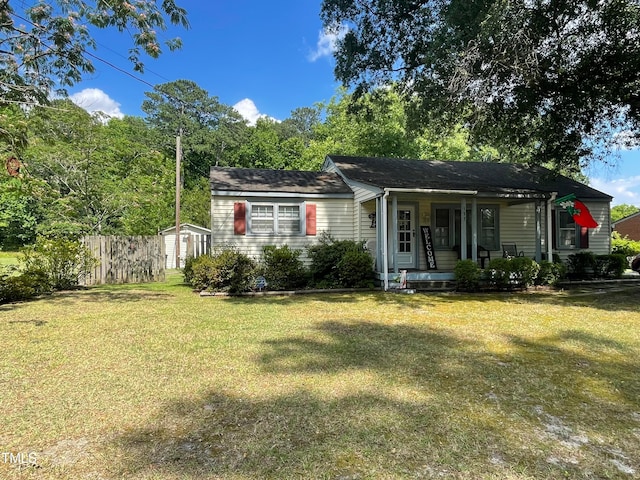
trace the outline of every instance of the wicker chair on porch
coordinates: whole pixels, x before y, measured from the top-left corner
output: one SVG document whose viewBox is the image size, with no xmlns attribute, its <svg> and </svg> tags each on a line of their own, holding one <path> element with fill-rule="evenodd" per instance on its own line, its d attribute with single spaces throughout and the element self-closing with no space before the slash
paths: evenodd
<svg viewBox="0 0 640 480">
<path fill-rule="evenodd" d="M 515 243 L 509 243 L 507 244 L 502 244 L 503 254 L 503 258 L 508 258 L 506 259 L 517 257 L 521 257 L 525 256 L 523 251 L 518 251 L 517 247 Z"/>
</svg>

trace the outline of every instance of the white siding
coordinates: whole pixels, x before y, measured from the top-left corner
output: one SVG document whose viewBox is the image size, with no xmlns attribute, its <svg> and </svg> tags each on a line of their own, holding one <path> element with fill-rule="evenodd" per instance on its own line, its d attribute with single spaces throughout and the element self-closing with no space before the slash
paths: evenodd
<svg viewBox="0 0 640 480">
<path fill-rule="evenodd" d="M 534 258 L 536 251 L 536 231 L 535 202 L 533 203 L 510 205 L 502 203 L 499 214 L 500 230 L 500 249 L 504 243 L 516 244 L 518 252 L 522 251 L 526 257 Z M 541 222 L 543 241 L 542 252 L 546 250 L 545 243 L 546 231 L 546 221 L 543 214 Z M 491 258 L 502 257 L 502 251 L 491 252 Z"/>
<path fill-rule="evenodd" d="M 611 230 L 610 223 L 610 205 L 605 202 L 592 202 L 584 201 L 592 216 L 599 225 L 595 228 L 589 230 L 589 248 L 583 250 L 599 255 L 609 254 L 611 242 L 610 234 Z M 577 248 L 575 249 L 558 249 L 553 251 L 559 255 L 562 260 L 566 260 L 568 256 L 581 250 Z"/>
<path fill-rule="evenodd" d="M 305 248 L 318 242 L 324 232 L 328 233 L 333 238 L 339 240 L 354 238 L 353 212 L 353 200 L 349 198 L 318 198 L 308 199 L 307 203 L 316 205 L 316 227 L 317 235 L 293 235 L 289 236 L 279 235 L 253 235 L 248 232 L 244 235 L 234 235 L 234 203 L 247 201 L 254 202 L 280 202 L 284 200 L 265 197 L 253 198 L 230 196 L 217 196 L 212 199 L 211 215 L 212 233 L 212 247 L 234 246 L 247 255 L 256 259 L 261 258 L 263 247 L 269 245 L 281 246 L 286 245 L 293 249 L 302 250 L 301 260 L 307 262 Z M 287 203 L 300 203 L 302 199 L 286 200 Z"/>
</svg>

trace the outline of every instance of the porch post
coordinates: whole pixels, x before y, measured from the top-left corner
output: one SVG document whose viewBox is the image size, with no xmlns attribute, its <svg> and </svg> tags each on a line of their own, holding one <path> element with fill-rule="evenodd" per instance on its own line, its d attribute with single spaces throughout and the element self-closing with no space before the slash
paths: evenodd
<svg viewBox="0 0 640 480">
<path fill-rule="evenodd" d="M 557 195 L 557 192 L 552 192 L 551 196 L 547 202 L 546 209 L 547 220 L 546 233 L 546 239 L 547 261 L 553 261 L 553 238 L 552 217 L 553 213 L 552 206 L 555 199 Z"/>
<path fill-rule="evenodd" d="M 477 264 L 478 258 L 478 228 L 477 201 L 476 197 L 473 197 L 472 200 L 471 214 L 472 240 L 471 244 L 472 260 Z"/>
<path fill-rule="evenodd" d="M 388 198 L 389 192 L 386 190 L 382 198 L 382 217 L 380 220 L 380 226 L 382 233 L 382 245 L 383 243 L 382 252 L 382 269 L 384 281 L 384 290 L 387 291 L 389 287 L 388 272 L 389 263 L 388 254 L 388 224 L 387 220 L 388 214 Z"/>
<path fill-rule="evenodd" d="M 535 204 L 535 258 L 536 262 L 540 262 L 542 258 L 542 208 L 541 201 L 538 199 Z"/>
<path fill-rule="evenodd" d="M 381 234 L 383 230 L 381 226 L 382 224 L 382 209 L 381 207 L 382 197 L 376 197 L 376 253 L 376 266 L 378 271 L 384 272 L 382 257 L 382 251 L 383 245 L 382 234 Z"/>
<path fill-rule="evenodd" d="M 399 272 L 397 262 L 397 243 L 398 233 L 397 229 L 398 223 L 398 208 L 397 197 L 395 194 L 392 198 L 392 208 L 391 231 L 391 236 L 392 254 L 394 274 Z"/>
<path fill-rule="evenodd" d="M 463 261 L 467 259 L 467 247 L 466 249 L 467 241 L 467 229 L 466 222 L 467 216 L 466 209 L 467 203 L 465 197 L 462 197 L 461 202 L 461 222 L 460 253 L 461 253 L 460 257 Z"/>
</svg>

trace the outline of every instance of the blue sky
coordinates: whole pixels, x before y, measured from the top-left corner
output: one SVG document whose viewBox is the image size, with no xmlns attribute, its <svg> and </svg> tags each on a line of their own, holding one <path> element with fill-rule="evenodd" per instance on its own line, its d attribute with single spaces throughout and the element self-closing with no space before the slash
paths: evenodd
<svg viewBox="0 0 640 480">
<path fill-rule="evenodd" d="M 333 76 L 332 41 L 335 37 L 324 33 L 319 15 L 321 0 L 279 0 L 272 2 L 260 0 L 206 1 L 183 0 L 178 3 L 187 9 L 191 26 L 190 30 L 174 29 L 160 33 L 160 38 L 168 39 L 178 35 L 183 41 L 183 49 L 175 52 L 166 51 L 158 60 L 147 59 L 145 74 L 134 73 L 126 57 L 131 43 L 129 35 L 111 31 L 99 32 L 96 36 L 98 44 L 95 54 L 140 79 L 140 81 L 96 60 L 96 73 L 88 77 L 69 92 L 77 103 L 89 110 L 101 110 L 113 116 L 131 115 L 142 116 L 140 107 L 152 85 L 183 79 L 192 80 L 221 102 L 233 106 L 252 123 L 262 114 L 280 120 L 287 118 L 292 110 L 328 100 L 335 94 L 339 85 Z M 592 186 L 614 196 L 613 205 L 624 203 L 640 206 L 640 149 L 621 151 L 618 159 L 611 159 L 614 166 L 597 165 L 587 171 Z"/>
</svg>

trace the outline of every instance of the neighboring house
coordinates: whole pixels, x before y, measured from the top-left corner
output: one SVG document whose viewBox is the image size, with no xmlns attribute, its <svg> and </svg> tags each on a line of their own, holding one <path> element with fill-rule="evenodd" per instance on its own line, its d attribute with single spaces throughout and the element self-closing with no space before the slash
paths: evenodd
<svg viewBox="0 0 640 480">
<path fill-rule="evenodd" d="M 623 239 L 626 236 L 630 240 L 640 241 L 640 212 L 636 213 L 628 216 L 613 223 L 612 226 L 612 230 L 618 232 Z"/>
<path fill-rule="evenodd" d="M 503 244 L 512 243 L 526 256 L 540 260 L 555 254 L 564 259 L 573 252 L 587 249 L 597 254 L 605 254 L 610 252 L 610 231 L 609 208 L 612 197 L 566 177 L 554 175 L 545 168 L 502 163 L 428 161 L 403 159 L 327 156 L 321 172 L 309 172 L 212 167 L 210 176 L 212 193 L 212 244 L 232 244 L 251 256 L 260 257 L 263 245 L 285 245 L 300 249 L 317 241 L 316 235 L 327 231 L 333 238 L 365 241 L 375 261 L 377 275 L 385 284 L 401 270 L 408 270 L 413 279 L 444 280 L 453 278 L 453 270 L 458 258 L 480 260 L 482 256 L 499 257 L 503 256 Z M 555 204 L 554 199 L 573 194 L 588 207 L 599 226 L 590 229 L 579 227 L 565 209 Z"/>
<path fill-rule="evenodd" d="M 211 230 L 204 227 L 186 223 L 180 225 L 180 268 L 184 267 L 185 260 L 188 256 L 192 256 L 196 257 L 209 252 L 211 244 Z M 161 231 L 160 235 L 164 237 L 166 256 L 165 268 L 170 269 L 176 268 L 176 227 L 174 226 Z"/>
</svg>

